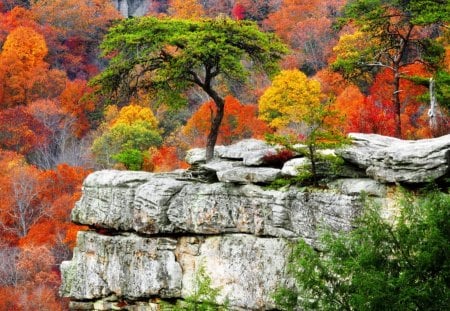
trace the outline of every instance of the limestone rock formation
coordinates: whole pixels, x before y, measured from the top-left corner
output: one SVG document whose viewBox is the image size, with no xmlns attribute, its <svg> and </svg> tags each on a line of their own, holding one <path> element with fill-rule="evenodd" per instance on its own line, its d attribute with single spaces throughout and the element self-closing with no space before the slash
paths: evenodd
<svg viewBox="0 0 450 311">
<path fill-rule="evenodd" d="M 135 17 L 144 16 L 147 12 L 149 8 L 150 2 L 151 1 L 145 0 L 113 0 L 113 4 L 122 15 L 126 18 L 131 17 Z"/>
<path fill-rule="evenodd" d="M 437 179 L 449 173 L 450 167 L 450 135 L 446 135 L 438 138 L 409 141 L 373 134 L 355 134 L 349 134 L 353 141 L 353 145 L 339 151 L 339 154 L 346 160 L 366 169 L 367 175 L 373 178 L 383 182 L 420 183 L 426 182 Z"/>
<path fill-rule="evenodd" d="M 286 272 L 286 261 L 293 241 L 302 239 L 319 248 L 316 237 L 325 229 L 336 231 L 353 229 L 353 221 L 361 209 L 360 195 L 364 193 L 382 204 L 386 215 L 396 213 L 396 207 L 391 198 L 396 183 L 415 183 L 448 176 L 450 135 L 435 139 L 411 142 L 365 134 L 353 134 L 354 143 L 337 152 L 347 161 L 345 165 L 362 168 L 366 175 L 361 176 L 360 172 L 345 174 L 359 178 L 340 178 L 330 182 L 325 189 L 286 187 L 277 190 L 267 189 L 264 185 L 283 174 L 288 177 L 295 175 L 297 166 L 309 160 L 299 157 L 288 162 L 282 170 L 264 166 L 264 156 L 276 152 L 277 148 L 255 140 L 247 140 L 231 146 L 221 146 L 215 149 L 216 159 L 205 164 L 203 149 L 192 150 L 188 154 L 189 162 L 194 165 L 191 170 L 160 174 L 106 170 L 92 173 L 84 181 L 82 197 L 72 211 L 72 221 L 90 226 L 90 231 L 79 233 L 72 260 L 61 264 L 63 283 L 60 294 L 71 299 L 71 310 L 158 310 L 158 301 L 184 299 L 194 294 L 196 276 L 202 266 L 220 293 L 217 303 L 228 301 L 230 310 L 267 310 L 275 308 L 271 295 L 279 285 L 291 286 L 292 282 Z M 208 183 L 197 177 L 202 174 L 215 175 Z"/>
</svg>

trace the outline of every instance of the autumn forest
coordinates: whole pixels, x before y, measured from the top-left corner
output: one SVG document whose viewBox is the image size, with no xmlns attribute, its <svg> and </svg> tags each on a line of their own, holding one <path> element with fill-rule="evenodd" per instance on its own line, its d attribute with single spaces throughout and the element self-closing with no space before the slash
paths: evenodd
<svg viewBox="0 0 450 311">
<path fill-rule="evenodd" d="M 0 310 L 66 310 L 68 302 L 58 296 L 60 281 L 59 263 L 70 258 L 77 231 L 85 229 L 70 222 L 70 212 L 81 193 L 82 180 L 92 171 L 109 168 L 160 172 L 189 167 L 183 160 L 187 149 L 233 143 L 245 138 L 265 138 L 268 134 L 284 135 L 301 142 L 308 137 L 311 124 L 317 124 L 342 134 L 353 132 L 373 133 L 410 139 L 437 137 L 450 133 L 450 54 L 449 1 L 404 0 L 149 0 L 146 20 L 122 17 L 111 0 L 1 0 L 0 8 L 0 194 Z"/>
</svg>

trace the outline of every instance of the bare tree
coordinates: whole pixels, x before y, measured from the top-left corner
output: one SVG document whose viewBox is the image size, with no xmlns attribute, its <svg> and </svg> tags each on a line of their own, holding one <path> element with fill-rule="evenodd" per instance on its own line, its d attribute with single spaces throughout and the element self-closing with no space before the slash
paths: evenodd
<svg viewBox="0 0 450 311">
<path fill-rule="evenodd" d="M 38 222 L 43 217 L 46 215 L 46 207 L 36 202 L 38 194 L 38 182 L 37 177 L 31 170 L 21 167 L 15 170 L 10 186 L 11 206 L 6 210 L 0 211 L 4 215 L 3 219 L 7 220 L 0 224 L 0 227 L 7 232 L 13 233 L 19 237 L 23 237 L 26 236 L 31 226 Z"/>
<path fill-rule="evenodd" d="M 0 248 L 0 287 L 7 286 L 16 286 L 19 280 L 19 276 L 18 271 L 16 267 L 16 263 L 20 252 L 18 248 L 14 247 L 5 246 Z"/>
</svg>

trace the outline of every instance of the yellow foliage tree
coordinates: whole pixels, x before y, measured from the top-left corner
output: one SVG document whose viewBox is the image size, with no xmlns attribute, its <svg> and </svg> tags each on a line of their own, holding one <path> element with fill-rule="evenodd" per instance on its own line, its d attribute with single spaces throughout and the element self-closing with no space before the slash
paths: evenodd
<svg viewBox="0 0 450 311">
<path fill-rule="evenodd" d="M 160 145 L 162 141 L 158 127 L 158 122 L 150 108 L 141 106 L 136 104 L 132 104 L 119 109 L 114 105 L 108 107 L 105 112 L 105 122 L 101 125 L 100 130 L 99 137 L 94 140 L 92 150 L 99 165 L 103 167 L 111 167 L 118 163 L 122 163 L 129 169 L 137 170 L 141 168 L 144 161 L 148 156 L 148 149 L 151 147 L 156 147 Z"/>
<path fill-rule="evenodd" d="M 274 137 L 275 142 L 283 143 L 287 147 L 296 151 L 304 153 L 311 161 L 311 167 L 310 176 L 314 185 L 318 185 L 318 175 L 316 165 L 318 158 L 317 149 L 325 148 L 337 145 L 343 143 L 343 137 L 336 126 L 336 113 L 331 109 L 330 101 L 325 98 L 321 91 L 321 85 L 317 80 L 308 79 L 306 75 L 298 70 L 284 70 L 274 79 L 272 84 L 261 97 L 259 103 L 259 111 L 261 119 L 268 122 L 270 126 L 278 130 L 288 127 L 295 130 L 296 137 L 289 137 L 289 139 Z M 299 142 L 304 143 L 307 147 L 298 149 L 294 144 Z"/>
<path fill-rule="evenodd" d="M 155 130 L 158 126 L 158 122 L 151 109 L 147 107 L 143 107 L 135 104 L 131 104 L 133 105 L 126 106 L 120 109 L 115 119 L 113 119 L 111 123 L 111 127 L 118 126 L 116 125 L 122 124 L 127 125 L 131 125 L 137 122 L 148 122 L 148 125 Z"/>
<path fill-rule="evenodd" d="M 205 12 L 203 6 L 196 0 L 171 0 L 170 3 L 169 14 L 174 17 L 184 19 L 198 19 L 204 16 Z"/>
<path fill-rule="evenodd" d="M 323 98 L 321 91 L 321 87 L 318 81 L 308 79 L 305 74 L 298 70 L 285 70 L 276 76 L 271 85 L 260 98 L 259 103 L 259 109 L 260 119 L 268 122 L 270 126 L 276 129 L 281 129 L 288 126 L 294 126 L 300 124 L 307 114 L 311 109 L 320 105 Z"/>
</svg>

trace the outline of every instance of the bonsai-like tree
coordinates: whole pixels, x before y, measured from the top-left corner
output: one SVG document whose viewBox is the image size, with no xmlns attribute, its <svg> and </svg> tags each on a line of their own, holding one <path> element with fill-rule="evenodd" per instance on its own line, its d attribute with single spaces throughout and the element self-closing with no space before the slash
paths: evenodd
<svg viewBox="0 0 450 311">
<path fill-rule="evenodd" d="M 261 32 L 255 23 L 246 21 L 236 21 L 226 18 L 195 20 L 188 20 L 148 17 L 124 20 L 110 30 L 101 46 L 104 56 L 113 56 L 107 69 L 93 80 L 93 84 L 101 87 L 102 92 L 119 98 L 129 96 L 138 90 L 145 90 L 153 93 L 159 101 L 175 107 L 186 102 L 185 91 L 193 87 L 198 87 L 211 97 L 217 108 L 216 113 L 211 115 L 211 127 L 207 139 L 206 160 L 212 159 L 221 121 L 224 115 L 225 97 L 219 90 L 219 82 L 244 82 L 252 70 L 265 72 L 270 75 L 278 71 L 278 60 L 288 51 L 279 39 L 272 34 Z"/>
</svg>

